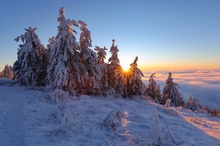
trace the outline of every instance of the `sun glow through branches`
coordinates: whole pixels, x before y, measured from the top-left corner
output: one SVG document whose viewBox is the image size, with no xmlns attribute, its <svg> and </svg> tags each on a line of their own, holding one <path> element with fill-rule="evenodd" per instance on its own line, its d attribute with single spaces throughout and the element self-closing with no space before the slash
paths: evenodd
<svg viewBox="0 0 220 146">
<path fill-rule="evenodd" d="M 130 67 L 129 65 L 123 64 L 121 66 L 124 72 L 128 72 Z"/>
</svg>

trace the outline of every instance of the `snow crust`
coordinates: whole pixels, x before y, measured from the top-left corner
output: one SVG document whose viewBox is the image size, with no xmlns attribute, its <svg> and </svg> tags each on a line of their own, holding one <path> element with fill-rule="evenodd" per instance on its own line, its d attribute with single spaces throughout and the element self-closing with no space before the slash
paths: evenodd
<svg viewBox="0 0 220 146">
<path fill-rule="evenodd" d="M 115 145 L 116 146 L 131 146 L 135 145 L 142 146 L 151 146 L 155 145 L 172 146 L 190 146 L 205 145 L 220 146 L 220 117 L 213 117 L 207 113 L 194 112 L 180 107 L 167 107 L 153 103 L 147 100 L 137 98 L 133 99 L 116 98 L 96 97 L 84 95 L 75 97 L 62 90 L 48 91 L 41 89 L 34 89 L 20 86 L 11 80 L 0 79 L 0 146 L 46 146 L 71 146 L 76 145 L 83 146 L 87 145 L 92 146 L 102 145 L 107 146 Z"/>
</svg>

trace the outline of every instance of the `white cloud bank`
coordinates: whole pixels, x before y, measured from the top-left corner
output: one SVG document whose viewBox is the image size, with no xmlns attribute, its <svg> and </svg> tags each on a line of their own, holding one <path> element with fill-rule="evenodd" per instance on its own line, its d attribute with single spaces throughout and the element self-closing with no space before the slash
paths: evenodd
<svg viewBox="0 0 220 146">
<path fill-rule="evenodd" d="M 215 69 L 217 70 L 194 70 L 178 71 L 172 72 L 172 76 L 174 80 L 180 87 L 179 91 L 181 92 L 183 96 L 185 101 L 187 101 L 188 100 L 190 96 L 195 97 L 197 97 L 200 101 L 203 107 L 207 105 L 212 108 L 218 108 L 220 111 L 220 70 Z M 161 87 L 161 91 L 162 91 L 165 84 L 165 80 L 167 79 L 168 73 L 170 71 L 158 71 L 155 79 L 157 82 Z M 147 84 L 151 72 L 145 72 L 145 75 L 144 80 Z"/>
</svg>

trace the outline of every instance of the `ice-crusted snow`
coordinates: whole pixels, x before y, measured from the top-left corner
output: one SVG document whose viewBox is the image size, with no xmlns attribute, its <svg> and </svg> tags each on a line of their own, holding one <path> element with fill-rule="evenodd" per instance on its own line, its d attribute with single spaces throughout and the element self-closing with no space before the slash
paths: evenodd
<svg viewBox="0 0 220 146">
<path fill-rule="evenodd" d="M 11 80 L 0 79 L 0 146 L 87 146 L 109 146 L 113 145 L 118 146 L 151 146 L 155 145 L 172 146 L 204 146 L 209 145 L 216 146 L 220 145 L 220 117 L 213 117 L 206 113 L 193 112 L 179 107 L 167 107 L 153 103 L 149 101 L 137 98 L 135 99 L 96 97 L 84 95 L 76 97 L 70 95 L 62 90 L 48 91 L 39 88 L 38 90 L 26 87 L 21 87 Z M 111 128 L 113 124 L 114 129 Z"/>
</svg>

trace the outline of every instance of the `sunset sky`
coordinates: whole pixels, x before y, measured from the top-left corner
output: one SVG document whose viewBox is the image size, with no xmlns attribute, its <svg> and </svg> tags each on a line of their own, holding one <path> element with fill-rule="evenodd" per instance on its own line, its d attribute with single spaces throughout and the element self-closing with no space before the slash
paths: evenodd
<svg viewBox="0 0 220 146">
<path fill-rule="evenodd" d="M 15 42 L 14 38 L 24 33 L 24 29 L 30 26 L 38 28 L 36 32 L 45 47 L 48 43 L 48 39 L 57 34 L 57 22 L 58 12 L 60 7 L 65 7 L 65 15 L 67 19 L 82 20 L 88 24 L 88 28 L 92 33 L 93 47 L 98 46 L 102 47 L 105 46 L 110 49 L 112 43 L 112 39 L 115 39 L 119 49 L 119 56 L 122 66 L 128 65 L 133 62 L 135 55 L 139 57 L 138 66 L 143 70 L 172 70 L 199 69 L 220 69 L 220 0 L 214 0 L 210 1 L 206 0 L 184 0 L 180 1 L 174 0 L 107 0 L 46 0 L 0 0 L 0 16 L 1 20 L 0 29 L 0 72 L 6 64 L 12 65 L 16 59 L 18 45 L 22 42 Z M 78 42 L 80 33 L 79 28 L 73 28 L 79 32 L 76 36 Z M 108 49 L 108 59 L 110 54 Z"/>
</svg>

